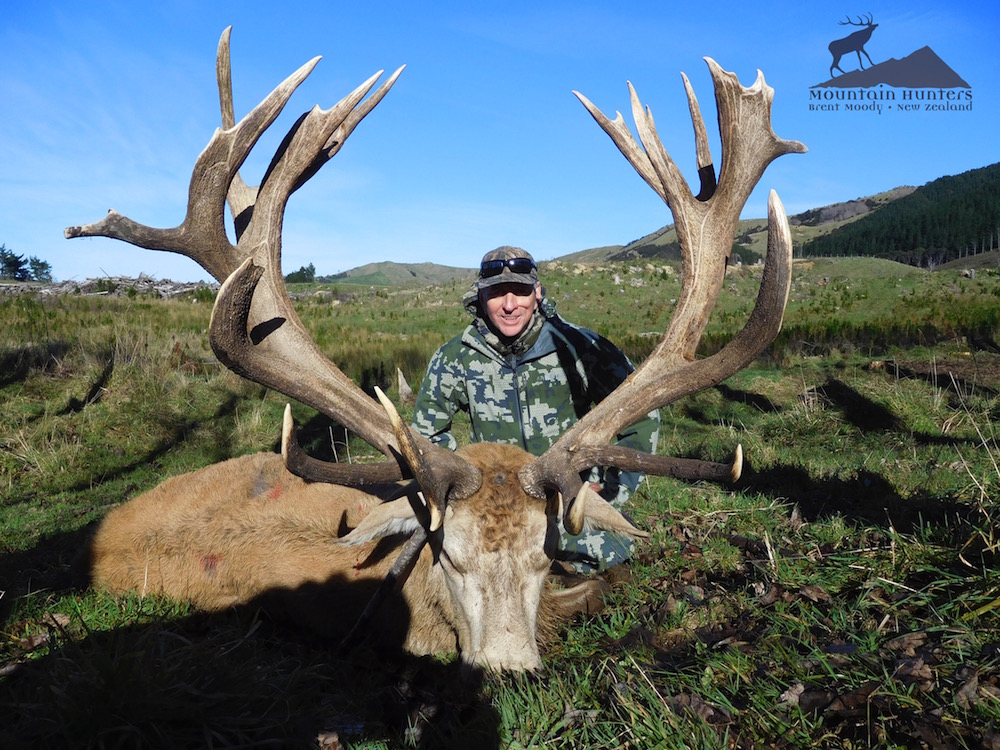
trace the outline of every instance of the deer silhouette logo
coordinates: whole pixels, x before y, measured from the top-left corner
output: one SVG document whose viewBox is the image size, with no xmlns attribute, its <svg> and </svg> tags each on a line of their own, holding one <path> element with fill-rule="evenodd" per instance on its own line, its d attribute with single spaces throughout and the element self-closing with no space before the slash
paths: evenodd
<svg viewBox="0 0 1000 750">
<path fill-rule="evenodd" d="M 834 58 L 830 68 L 831 78 L 836 67 L 843 75 L 844 71 L 838 66 L 842 56 L 850 52 L 854 52 L 858 55 L 859 65 L 863 71 L 863 62 L 861 58 L 862 53 L 868 58 L 870 65 L 874 65 L 864 46 L 869 40 L 873 32 L 879 25 L 872 22 L 872 17 L 869 13 L 865 22 L 859 15 L 857 23 L 848 18 L 843 22 L 839 22 L 839 25 L 847 25 L 864 27 L 844 38 L 832 41 L 828 48 Z"/>
</svg>

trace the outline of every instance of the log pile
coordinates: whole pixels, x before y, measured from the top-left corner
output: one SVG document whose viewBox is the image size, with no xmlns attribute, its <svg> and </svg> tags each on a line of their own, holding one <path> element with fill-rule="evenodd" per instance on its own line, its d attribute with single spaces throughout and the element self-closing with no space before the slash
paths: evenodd
<svg viewBox="0 0 1000 750">
<path fill-rule="evenodd" d="M 22 294 L 44 296 L 66 294 L 93 296 L 107 295 L 116 296 L 155 295 L 167 299 L 195 293 L 201 290 L 209 290 L 214 296 L 219 284 L 202 282 L 177 282 L 167 279 L 157 279 L 142 273 L 138 278 L 119 276 L 107 276 L 99 278 L 90 278 L 82 281 L 74 280 L 47 283 L 31 282 L 0 281 L 0 296 Z"/>
</svg>

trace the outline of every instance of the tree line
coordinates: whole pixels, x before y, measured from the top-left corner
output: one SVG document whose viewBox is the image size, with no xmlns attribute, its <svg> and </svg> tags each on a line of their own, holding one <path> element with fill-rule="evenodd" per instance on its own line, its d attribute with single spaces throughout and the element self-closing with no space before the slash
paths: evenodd
<svg viewBox="0 0 1000 750">
<path fill-rule="evenodd" d="M 26 257 L 22 254 L 15 253 L 4 244 L 0 244 L 0 278 L 21 281 L 36 281 L 49 282 L 53 280 L 51 265 L 46 261 L 42 260 L 35 256 Z"/>
<path fill-rule="evenodd" d="M 874 256 L 922 267 L 931 267 L 967 256 L 1000 249 L 1000 163 L 935 180 L 911 193 L 827 234 L 803 243 L 802 256 Z"/>
</svg>

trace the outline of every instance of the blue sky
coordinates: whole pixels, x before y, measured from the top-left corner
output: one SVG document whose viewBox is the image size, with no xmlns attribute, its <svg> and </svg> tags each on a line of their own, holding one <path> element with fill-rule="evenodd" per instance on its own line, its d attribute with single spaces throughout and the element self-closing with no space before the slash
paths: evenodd
<svg viewBox="0 0 1000 750">
<path fill-rule="evenodd" d="M 331 162 L 292 198 L 286 216 L 283 249 L 286 272 L 311 262 L 320 274 L 337 273 L 373 261 L 426 262 L 472 267 L 485 251 L 502 244 L 522 245 L 542 260 L 591 247 L 626 243 L 673 221 L 667 208 L 632 169 L 571 93 L 577 88 L 609 115 L 620 109 L 631 126 L 626 81 L 631 80 L 654 114 L 661 139 L 690 181 L 695 179 L 693 136 L 679 73 L 689 75 L 706 117 L 717 163 L 720 157 L 711 82 L 703 56 L 712 57 L 750 86 L 760 68 L 775 91 L 773 122 L 777 135 L 806 143 L 808 154 L 783 156 L 769 167 L 743 213 L 744 218 L 765 216 L 767 189 L 776 188 L 789 214 L 907 184 L 915 185 L 1000 161 L 1000 48 L 1000 15 L 988 2 L 887 1 L 856 6 L 842 2 L 700 3 L 646 2 L 362 3 L 163 0 L 157 2 L 10 2 L 0 26 L 0 242 L 16 252 L 48 259 L 58 280 L 144 273 L 179 280 L 208 278 L 191 260 L 100 238 L 64 240 L 63 227 L 98 220 L 111 207 L 144 224 L 170 227 L 182 221 L 191 167 L 219 121 L 214 75 L 215 49 L 222 30 L 231 24 L 236 117 L 246 113 L 288 74 L 317 54 L 324 58 L 243 167 L 243 177 L 255 185 L 289 123 L 315 103 L 328 108 L 374 72 L 408 66 L 393 89 Z M 965 112 L 810 112 L 809 88 L 830 78 L 828 43 L 851 32 L 837 21 L 869 12 L 878 26 L 865 48 L 876 63 L 929 46 L 972 87 L 973 110 Z M 853 55 L 840 63 L 846 71 L 858 67 Z"/>
</svg>

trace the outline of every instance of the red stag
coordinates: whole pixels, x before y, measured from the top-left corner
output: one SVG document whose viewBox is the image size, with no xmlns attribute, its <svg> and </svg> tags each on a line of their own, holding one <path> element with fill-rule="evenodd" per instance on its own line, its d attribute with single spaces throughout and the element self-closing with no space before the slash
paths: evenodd
<svg viewBox="0 0 1000 750">
<path fill-rule="evenodd" d="M 744 329 L 716 355 L 696 360 L 695 349 L 719 292 L 739 212 L 768 163 L 784 153 L 805 151 L 803 144 L 776 138 L 769 122 L 773 92 L 760 76 L 750 89 L 708 59 L 716 90 L 724 161 L 716 188 L 704 123 L 690 84 L 684 79 L 696 135 L 703 192 L 696 200 L 656 136 L 652 118 L 631 95 L 643 151 L 619 117 L 612 123 L 582 96 L 581 100 L 638 171 L 672 209 L 683 251 L 684 288 L 669 328 L 649 359 L 621 386 L 538 459 L 511 445 L 475 444 L 453 453 L 434 445 L 404 424 L 380 391 L 381 407 L 322 355 L 303 327 L 287 294 L 280 268 L 280 232 L 286 199 L 340 149 L 347 137 L 396 82 L 399 70 L 367 97 L 381 73 L 375 75 L 329 110 L 315 108 L 301 117 L 283 142 L 260 186 L 248 187 L 237 173 L 248 152 L 318 61 L 304 64 L 237 124 L 233 114 L 227 28 L 219 44 L 217 70 L 224 129 L 217 130 L 194 166 L 184 223 L 169 230 L 142 226 L 113 211 L 97 223 L 66 229 L 66 237 L 107 236 L 146 248 L 179 252 L 196 260 L 222 283 L 212 316 L 209 339 L 219 360 L 239 374 L 307 404 L 353 431 L 387 457 L 379 464 L 326 464 L 305 456 L 297 446 L 287 409 L 282 455 L 249 455 L 176 477 L 111 512 L 101 524 L 92 547 L 92 582 L 116 591 L 158 592 L 189 599 L 209 610 L 254 600 L 285 608 L 323 630 L 344 633 L 382 578 L 406 580 L 366 628 L 416 654 L 458 650 L 465 664 L 500 670 L 533 670 L 541 667 L 537 642 L 557 619 L 592 605 L 601 590 L 595 581 L 562 591 L 547 584 L 560 514 L 572 534 L 588 527 L 647 537 L 581 481 L 581 470 L 598 465 L 687 478 L 731 479 L 739 475 L 740 455 L 733 465 L 669 458 L 609 446 L 613 435 L 651 410 L 723 381 L 759 355 L 779 331 L 790 282 L 791 241 L 783 206 L 772 191 L 769 201 L 769 242 L 760 295 Z M 237 244 L 226 238 L 224 213 L 227 200 L 235 220 Z"/>
</svg>

